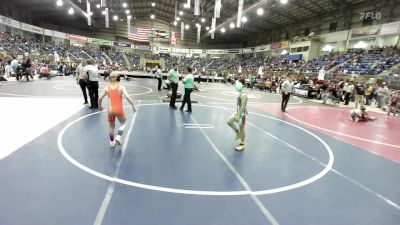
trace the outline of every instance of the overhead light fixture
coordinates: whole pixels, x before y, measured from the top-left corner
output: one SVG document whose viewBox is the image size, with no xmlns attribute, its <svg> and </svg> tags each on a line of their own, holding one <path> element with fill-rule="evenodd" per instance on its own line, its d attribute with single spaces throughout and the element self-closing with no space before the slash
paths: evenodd
<svg viewBox="0 0 400 225">
<path fill-rule="evenodd" d="M 127 3 L 125 2 L 121 5 L 125 8 L 127 7 Z"/>
<path fill-rule="evenodd" d="M 117 21 L 118 20 L 118 16 L 116 15 L 114 15 L 113 18 L 113 20 Z"/>
<path fill-rule="evenodd" d="M 96 8 L 100 8 L 102 6 L 100 4 L 96 4 Z"/>
<path fill-rule="evenodd" d="M 126 12 L 125 10 L 126 14 L 130 14 L 130 10 L 126 10 Z"/>
<path fill-rule="evenodd" d="M 149 17 L 152 19 L 156 18 L 155 17 L 155 15 L 153 14 Z"/>
<path fill-rule="evenodd" d="M 156 3 L 154 2 L 152 2 L 151 5 L 153 7 L 155 7 Z"/>
<path fill-rule="evenodd" d="M 127 18 L 129 20 L 133 17 L 130 15 L 128 15 Z"/>
<path fill-rule="evenodd" d="M 182 15 L 184 14 L 183 11 L 179 11 L 179 15 L 183 16 Z"/>
<path fill-rule="evenodd" d="M 177 21 L 175 21 L 173 22 L 174 26 L 177 26 Z"/>
<path fill-rule="evenodd" d="M 210 30 L 210 26 L 209 28 L 207 25 L 206 30 Z"/>
<path fill-rule="evenodd" d="M 104 10 L 101 12 L 103 16 L 104 14 L 105 16 L 106 12 Z"/>
<path fill-rule="evenodd" d="M 92 16 L 93 16 L 93 12 L 89 12 L 89 15 Z"/>
<path fill-rule="evenodd" d="M 201 18 L 201 22 L 204 23 L 206 21 L 205 18 Z"/>
<path fill-rule="evenodd" d="M 184 5 L 184 8 L 189 8 L 189 6 L 186 2 Z"/>
<path fill-rule="evenodd" d="M 221 33 L 225 33 L 226 29 L 225 31 L 225 28 L 222 28 L 220 29 Z"/>
<path fill-rule="evenodd" d="M 231 29 L 235 28 L 235 25 L 232 21 L 229 26 L 230 26 Z"/>
<path fill-rule="evenodd" d="M 68 10 L 68 14 L 73 15 L 74 13 L 74 9 L 72 7 Z"/>
<path fill-rule="evenodd" d="M 57 0 L 56 5 L 58 6 L 62 6 L 63 5 L 63 1 L 61 0 Z"/>
<path fill-rule="evenodd" d="M 180 17 L 176 17 L 176 21 L 180 21 Z"/>
<path fill-rule="evenodd" d="M 280 0 L 281 5 L 282 4 L 284 4 L 288 3 L 288 0 Z"/>
<path fill-rule="evenodd" d="M 196 22 L 196 27 L 199 27 L 201 25 L 197 23 Z"/>
<path fill-rule="evenodd" d="M 191 27 L 187 24 L 185 26 L 186 31 L 187 30 Z"/>
<path fill-rule="evenodd" d="M 245 23 L 248 21 L 247 17 L 245 16 L 242 17 L 242 22 Z"/>
<path fill-rule="evenodd" d="M 256 12 L 257 12 L 257 16 L 258 14 L 259 16 L 264 14 L 264 12 L 263 8 L 258 8 Z"/>
</svg>

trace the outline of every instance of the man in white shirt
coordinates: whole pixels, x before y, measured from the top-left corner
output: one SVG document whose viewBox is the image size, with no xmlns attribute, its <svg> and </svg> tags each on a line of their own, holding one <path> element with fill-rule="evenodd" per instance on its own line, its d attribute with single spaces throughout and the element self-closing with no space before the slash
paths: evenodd
<svg viewBox="0 0 400 225">
<path fill-rule="evenodd" d="M 162 67 L 159 65 L 157 65 L 157 68 L 155 73 L 156 77 L 158 80 L 158 91 L 162 90 L 161 89 L 162 83 L 162 72 L 160 68 Z"/>
<path fill-rule="evenodd" d="M 286 108 L 290 98 L 290 96 L 293 90 L 293 86 L 294 86 L 291 80 L 291 78 L 286 78 L 286 80 L 282 83 L 281 88 L 282 95 L 281 110 L 282 112 L 287 113 L 286 110 Z"/>
<path fill-rule="evenodd" d="M 88 75 L 87 87 L 89 91 L 90 102 L 91 104 L 90 108 L 98 108 L 98 100 L 99 96 L 98 93 L 99 85 L 98 80 L 99 82 L 99 77 L 98 70 L 96 66 L 94 66 L 94 60 L 90 59 L 86 60 L 87 64 L 84 68 L 84 73 Z"/>
<path fill-rule="evenodd" d="M 354 88 L 355 90 L 354 82 L 352 81 L 350 81 L 350 83 L 347 88 L 345 96 L 345 105 L 348 105 L 351 97 L 353 96 Z"/>
<path fill-rule="evenodd" d="M 85 60 L 81 60 L 81 62 L 76 69 L 76 77 L 77 83 L 80 87 L 81 88 L 84 99 L 84 105 L 87 104 L 88 104 L 87 93 L 86 91 L 87 87 L 87 75 L 84 71 L 84 66 L 85 68 L 86 64 Z"/>
</svg>

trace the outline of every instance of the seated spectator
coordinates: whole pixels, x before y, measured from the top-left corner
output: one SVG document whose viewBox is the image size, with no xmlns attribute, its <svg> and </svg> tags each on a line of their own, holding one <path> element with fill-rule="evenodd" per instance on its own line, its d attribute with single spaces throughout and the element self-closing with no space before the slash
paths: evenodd
<svg viewBox="0 0 400 225">
<path fill-rule="evenodd" d="M 47 65 L 43 64 L 41 68 L 40 67 L 40 71 L 39 78 L 45 78 L 50 79 L 50 77 L 49 70 Z"/>
</svg>

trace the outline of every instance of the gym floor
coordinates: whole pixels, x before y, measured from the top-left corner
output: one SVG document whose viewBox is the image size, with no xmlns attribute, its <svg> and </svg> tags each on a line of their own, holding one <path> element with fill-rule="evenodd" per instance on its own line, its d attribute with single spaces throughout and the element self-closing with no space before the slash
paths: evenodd
<svg viewBox="0 0 400 225">
<path fill-rule="evenodd" d="M 349 109 L 325 106 L 292 96 L 286 115 L 280 112 L 281 95 L 249 90 L 249 113 L 246 128 L 246 151 L 235 152 L 234 134 L 226 124 L 236 107 L 236 93 L 233 85 L 218 83 L 201 83 L 199 92 L 192 93 L 193 114 L 169 109 L 165 90 L 158 93 L 155 79 L 136 79 L 121 82 L 135 101 L 137 112 L 133 113 L 130 107 L 126 106 L 127 124 L 123 137 L 123 145 L 113 149 L 109 147 L 107 114 L 84 107 L 80 89 L 73 79 L 68 77 L 32 82 L 9 82 L 0 84 L 1 125 L 0 160 L 0 225 L 42 225 L 46 224 L 69 225 L 190 225 L 220 224 L 225 225 L 300 225 L 398 225 L 400 220 L 400 128 L 400 119 L 376 113 L 377 121 L 357 123 L 348 121 Z M 109 83 L 102 81 L 100 91 Z"/>
</svg>

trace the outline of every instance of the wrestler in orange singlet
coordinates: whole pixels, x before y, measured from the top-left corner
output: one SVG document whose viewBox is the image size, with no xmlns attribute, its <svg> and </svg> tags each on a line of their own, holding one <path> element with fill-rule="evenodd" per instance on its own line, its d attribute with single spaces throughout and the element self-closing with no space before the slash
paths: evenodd
<svg viewBox="0 0 400 225">
<path fill-rule="evenodd" d="M 128 94 L 124 86 L 120 85 L 118 77 L 119 75 L 113 72 L 110 76 L 110 83 L 104 90 L 99 99 L 99 111 L 102 111 L 102 101 L 106 94 L 109 98 L 110 103 L 109 105 L 108 116 L 109 128 L 110 146 L 114 148 L 116 144 L 121 145 L 122 141 L 121 142 L 121 137 L 125 127 L 126 118 L 124 113 L 122 97 L 124 96 L 131 105 L 135 113 L 136 111 L 132 100 Z M 115 117 L 117 117 L 121 125 L 120 125 L 117 136 L 114 139 L 115 121 Z"/>
</svg>

